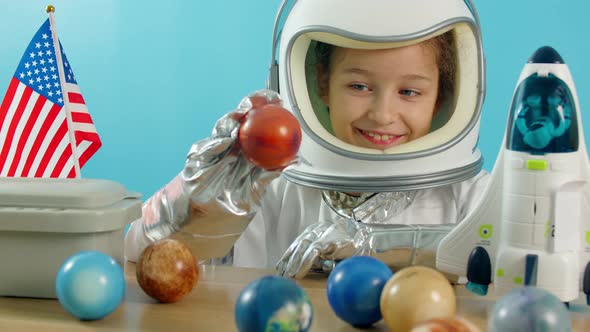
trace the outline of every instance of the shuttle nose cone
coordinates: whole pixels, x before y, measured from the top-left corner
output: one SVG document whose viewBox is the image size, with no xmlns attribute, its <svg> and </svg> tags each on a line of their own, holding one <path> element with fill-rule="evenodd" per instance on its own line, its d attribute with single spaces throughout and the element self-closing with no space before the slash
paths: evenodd
<svg viewBox="0 0 590 332">
<path fill-rule="evenodd" d="M 558 52 L 553 48 L 549 46 L 543 46 L 535 51 L 532 55 L 528 60 L 528 63 L 537 63 L 558 64 L 564 64 L 564 61 Z"/>
</svg>

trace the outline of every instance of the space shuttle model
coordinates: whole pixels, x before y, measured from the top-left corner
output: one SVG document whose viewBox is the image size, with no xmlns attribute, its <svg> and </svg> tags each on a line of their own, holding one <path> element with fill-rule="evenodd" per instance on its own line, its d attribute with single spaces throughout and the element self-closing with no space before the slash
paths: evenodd
<svg viewBox="0 0 590 332">
<path fill-rule="evenodd" d="M 436 261 L 437 268 L 443 271 L 468 277 L 467 289 L 482 295 L 487 294 L 489 284 L 493 283 L 496 295 L 502 295 L 516 287 L 527 285 L 539 287 L 549 291 L 566 303 L 576 299 L 582 289 L 588 298 L 590 291 L 590 170 L 583 132 L 580 109 L 573 80 L 567 65 L 557 51 L 550 47 L 542 47 L 535 52 L 524 67 L 516 85 L 503 142 L 490 178 L 490 182 L 476 208 L 439 243 Z"/>
</svg>

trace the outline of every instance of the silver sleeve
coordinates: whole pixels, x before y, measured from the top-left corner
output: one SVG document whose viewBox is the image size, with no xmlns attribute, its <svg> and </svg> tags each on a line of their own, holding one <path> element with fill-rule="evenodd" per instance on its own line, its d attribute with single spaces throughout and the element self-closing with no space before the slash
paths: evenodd
<svg viewBox="0 0 590 332">
<path fill-rule="evenodd" d="M 248 96 L 242 101 L 237 109 L 227 114 L 217 121 L 211 136 L 194 144 L 187 155 L 184 167 L 176 177 L 143 204 L 143 229 L 147 238 L 154 241 L 169 237 L 180 240 L 189 246 L 199 260 L 205 260 L 223 257 L 230 253 L 233 245 L 254 216 L 268 184 L 279 175 L 280 171 L 270 172 L 254 166 L 244 158 L 237 142 L 237 135 L 241 119 L 253 107 Z M 276 93 L 263 89 L 251 95 L 266 97 L 268 101 L 279 99 Z"/>
</svg>

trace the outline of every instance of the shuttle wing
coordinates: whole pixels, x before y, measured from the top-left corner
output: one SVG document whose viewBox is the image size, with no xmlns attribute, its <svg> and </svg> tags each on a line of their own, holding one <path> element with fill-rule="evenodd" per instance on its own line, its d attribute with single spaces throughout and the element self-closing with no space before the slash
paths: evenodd
<svg viewBox="0 0 590 332">
<path fill-rule="evenodd" d="M 441 242 L 438 248 L 436 260 L 436 267 L 443 271 L 461 276 L 466 276 L 468 258 L 473 248 L 480 246 L 484 248 L 488 253 L 492 262 L 492 271 L 493 271 L 495 255 L 500 237 L 502 220 L 502 191 L 504 174 L 504 142 L 492 172 L 490 182 L 484 192 L 476 208 L 471 211 Z"/>
</svg>

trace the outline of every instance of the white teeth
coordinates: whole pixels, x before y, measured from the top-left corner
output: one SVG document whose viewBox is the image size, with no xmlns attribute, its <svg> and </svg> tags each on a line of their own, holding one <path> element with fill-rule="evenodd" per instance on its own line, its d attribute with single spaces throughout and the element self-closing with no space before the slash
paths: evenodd
<svg viewBox="0 0 590 332">
<path fill-rule="evenodd" d="M 391 139 L 394 137 L 393 135 L 383 134 L 382 135 L 371 132 L 363 132 L 367 135 L 375 139 L 376 140 L 386 141 Z"/>
</svg>

